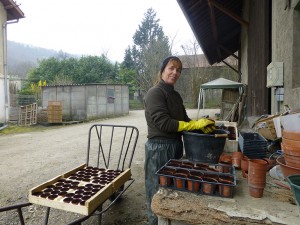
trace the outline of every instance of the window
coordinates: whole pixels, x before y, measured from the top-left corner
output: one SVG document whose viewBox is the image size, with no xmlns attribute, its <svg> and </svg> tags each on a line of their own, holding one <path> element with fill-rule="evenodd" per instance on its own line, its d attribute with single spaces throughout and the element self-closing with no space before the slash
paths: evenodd
<svg viewBox="0 0 300 225">
<path fill-rule="evenodd" d="M 107 103 L 114 103 L 115 97 L 115 90 L 110 88 L 108 88 L 107 91 Z"/>
</svg>

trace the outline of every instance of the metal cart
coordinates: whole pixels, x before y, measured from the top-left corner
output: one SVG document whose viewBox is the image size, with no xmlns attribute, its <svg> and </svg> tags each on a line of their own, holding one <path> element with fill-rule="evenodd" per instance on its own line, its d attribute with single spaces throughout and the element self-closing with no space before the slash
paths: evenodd
<svg viewBox="0 0 300 225">
<path fill-rule="evenodd" d="M 86 162 L 86 166 L 89 167 L 105 168 L 106 169 L 123 171 L 131 168 L 131 165 L 139 135 L 139 132 L 137 128 L 133 126 L 121 125 L 95 124 L 90 127 L 88 135 L 87 157 Z M 67 224 L 70 225 L 80 224 L 92 216 L 98 216 L 98 223 L 101 224 L 102 214 L 108 210 L 123 194 L 130 186 L 135 181 L 132 177 L 128 180 L 116 190 L 91 213 Z M 0 212 L 3 212 L 13 210 L 17 210 L 19 217 L 20 224 L 25 224 L 23 219 L 22 208 L 30 206 L 32 203 L 28 202 L 28 203 L 17 204 L 12 206 L 1 207 Z M 51 207 L 47 207 L 44 224 L 48 224 Z M 102 208 L 103 204 L 108 199 L 111 201 L 105 209 Z"/>
</svg>

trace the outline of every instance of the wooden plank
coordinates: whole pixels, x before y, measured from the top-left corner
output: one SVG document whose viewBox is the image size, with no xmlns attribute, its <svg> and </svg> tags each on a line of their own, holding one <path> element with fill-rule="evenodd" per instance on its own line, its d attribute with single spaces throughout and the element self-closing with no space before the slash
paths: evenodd
<svg viewBox="0 0 300 225">
<path fill-rule="evenodd" d="M 86 202 L 87 214 L 85 215 L 88 215 L 94 211 L 97 208 L 105 202 L 113 193 L 113 187 L 112 183 L 109 183 L 106 187 L 102 189 L 98 192 L 90 199 Z"/>
<path fill-rule="evenodd" d="M 80 166 L 73 169 L 63 174 L 62 176 L 65 178 L 69 177 L 70 175 L 75 173 L 81 169 L 85 168 L 86 166 L 86 164 L 84 164 L 80 165 Z"/>
<path fill-rule="evenodd" d="M 113 192 L 117 191 L 120 187 L 124 185 L 126 181 L 128 181 L 131 177 L 131 170 L 130 168 L 128 169 L 123 172 L 117 177 L 112 181 L 113 187 Z"/>
</svg>

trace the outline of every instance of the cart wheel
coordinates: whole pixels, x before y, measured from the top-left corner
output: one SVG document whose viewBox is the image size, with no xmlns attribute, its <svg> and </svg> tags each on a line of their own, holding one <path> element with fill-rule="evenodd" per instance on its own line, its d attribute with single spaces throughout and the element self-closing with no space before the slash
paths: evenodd
<svg viewBox="0 0 300 225">
<path fill-rule="evenodd" d="M 112 194 L 109 198 L 110 201 L 114 201 L 117 197 L 124 189 L 124 185 L 120 187 L 117 191 Z M 120 196 L 117 201 L 117 202 L 120 201 L 122 196 Z"/>
</svg>

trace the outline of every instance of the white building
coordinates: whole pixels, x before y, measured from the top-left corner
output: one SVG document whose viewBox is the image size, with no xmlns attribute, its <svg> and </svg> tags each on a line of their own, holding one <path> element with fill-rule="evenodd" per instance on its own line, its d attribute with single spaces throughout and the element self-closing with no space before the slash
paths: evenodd
<svg viewBox="0 0 300 225">
<path fill-rule="evenodd" d="M 0 21 L 1 25 L 0 34 L 0 124 L 6 124 L 8 120 L 9 116 L 9 80 L 7 72 L 7 32 L 9 24 L 14 23 L 18 23 L 19 19 L 24 18 L 24 14 L 13 0 L 0 0 Z"/>
</svg>

